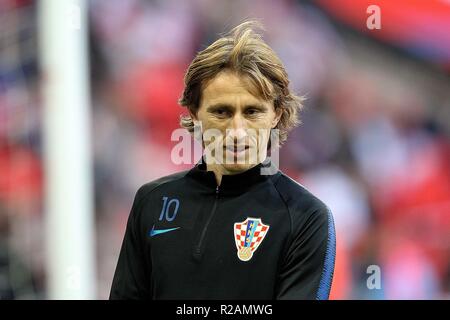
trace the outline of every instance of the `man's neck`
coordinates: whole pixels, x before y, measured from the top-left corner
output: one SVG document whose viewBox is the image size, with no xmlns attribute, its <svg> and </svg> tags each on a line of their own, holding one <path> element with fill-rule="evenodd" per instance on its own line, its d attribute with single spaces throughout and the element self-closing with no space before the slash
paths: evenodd
<svg viewBox="0 0 450 320">
<path fill-rule="evenodd" d="M 230 174 L 223 166 L 216 164 L 207 165 L 207 171 L 213 171 L 214 174 L 216 179 L 217 186 L 220 186 L 222 180 L 222 176 L 225 174 Z"/>
</svg>

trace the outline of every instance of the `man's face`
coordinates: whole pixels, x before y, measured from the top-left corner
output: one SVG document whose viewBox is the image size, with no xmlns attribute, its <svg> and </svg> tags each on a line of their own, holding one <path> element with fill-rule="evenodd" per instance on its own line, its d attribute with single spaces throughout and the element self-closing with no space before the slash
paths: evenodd
<svg viewBox="0 0 450 320">
<path fill-rule="evenodd" d="M 221 166 L 225 174 L 239 173 L 246 170 L 263 161 L 267 154 L 267 146 L 271 128 L 275 127 L 281 115 L 281 109 L 276 112 L 272 101 L 263 100 L 256 92 L 247 78 L 231 71 L 225 70 L 209 81 L 203 90 L 200 106 L 196 115 L 191 115 L 197 121 L 201 122 L 207 164 L 213 157 L 216 165 Z"/>
</svg>

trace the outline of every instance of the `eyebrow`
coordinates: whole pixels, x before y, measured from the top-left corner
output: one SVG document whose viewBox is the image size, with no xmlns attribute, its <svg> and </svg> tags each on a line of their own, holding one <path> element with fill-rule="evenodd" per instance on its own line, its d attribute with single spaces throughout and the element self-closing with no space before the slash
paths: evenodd
<svg viewBox="0 0 450 320">
<path fill-rule="evenodd" d="M 235 109 L 232 105 L 224 103 L 216 103 L 218 104 L 213 104 L 208 106 L 207 109 L 209 111 L 213 111 L 222 108 L 226 109 L 231 110 Z M 253 103 L 244 106 L 244 109 L 255 108 L 261 109 L 263 110 L 267 110 L 267 107 L 262 104 L 258 103 Z"/>
</svg>

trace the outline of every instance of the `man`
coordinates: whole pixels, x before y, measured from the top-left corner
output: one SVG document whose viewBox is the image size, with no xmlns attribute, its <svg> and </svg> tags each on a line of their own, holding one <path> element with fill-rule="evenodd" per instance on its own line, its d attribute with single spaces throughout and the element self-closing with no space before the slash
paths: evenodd
<svg viewBox="0 0 450 320">
<path fill-rule="evenodd" d="M 143 185 L 137 192 L 130 214 L 110 294 L 110 299 L 328 299 L 334 269 L 335 237 L 333 219 L 328 207 L 303 187 L 275 168 L 268 153 L 269 146 L 286 141 L 288 131 L 298 123 L 297 111 L 301 106 L 301 100 L 289 91 L 287 75 L 279 58 L 252 28 L 252 21 L 240 25 L 197 55 L 188 68 L 185 78 L 185 89 L 179 103 L 188 108 L 189 116 L 182 118 L 181 125 L 191 132 L 199 132 L 206 152 L 198 164 L 190 170 L 177 173 Z M 279 132 L 279 141 L 273 140 L 271 132 Z"/>
</svg>

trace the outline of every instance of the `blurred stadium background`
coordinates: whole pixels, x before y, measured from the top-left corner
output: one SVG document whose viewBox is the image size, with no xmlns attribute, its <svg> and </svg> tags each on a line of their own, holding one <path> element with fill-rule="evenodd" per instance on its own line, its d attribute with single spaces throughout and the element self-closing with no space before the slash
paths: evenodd
<svg viewBox="0 0 450 320">
<path fill-rule="evenodd" d="M 87 198 L 85 205 L 69 207 L 69 212 L 93 219 L 94 232 L 81 228 L 80 246 L 73 250 L 82 250 L 86 238 L 94 261 L 85 261 L 85 267 L 94 273 L 90 279 L 84 271 L 64 270 L 60 273 L 74 280 L 87 279 L 89 288 L 81 290 L 77 298 L 107 299 L 133 195 L 140 185 L 155 178 L 191 167 L 171 164 L 170 153 L 175 143 L 169 139 L 183 110 L 176 104 L 182 90 L 184 71 L 195 53 L 231 27 L 246 18 L 259 18 L 266 27 L 265 38 L 284 61 L 295 91 L 308 97 L 302 117 L 303 124 L 292 133 L 280 154 L 280 168 L 323 199 L 334 212 L 338 236 L 337 261 L 331 299 L 450 299 L 450 0 L 354 0 L 282 1 L 154 0 L 93 0 L 86 3 L 88 24 L 83 23 L 78 31 L 87 33 L 89 74 L 88 129 L 74 127 L 89 139 L 87 174 L 91 169 L 92 211 Z M 42 64 L 46 43 L 43 39 L 46 12 L 58 2 L 72 3 L 75 12 L 80 1 L 64 1 L 0 0 L 0 299 L 33 299 L 66 298 L 61 288 L 52 287 L 59 260 L 52 260 L 49 240 L 57 229 L 71 230 L 72 226 L 49 225 L 47 199 L 51 199 L 48 179 L 52 166 L 46 163 L 46 131 L 65 139 L 65 128 L 45 131 L 50 118 L 46 105 L 45 88 L 48 74 Z M 367 7 L 374 4 L 381 8 L 381 29 L 370 30 L 366 27 Z M 368 289 L 369 265 L 380 266 L 382 283 L 381 289 Z M 81 58 L 68 55 L 65 62 L 78 70 Z M 61 166 L 70 172 L 72 156 L 69 152 Z M 78 106 L 72 99 L 58 108 Z M 64 203 L 66 196 L 62 193 L 59 200 Z M 79 154 L 74 151 L 73 162 Z"/>
</svg>

